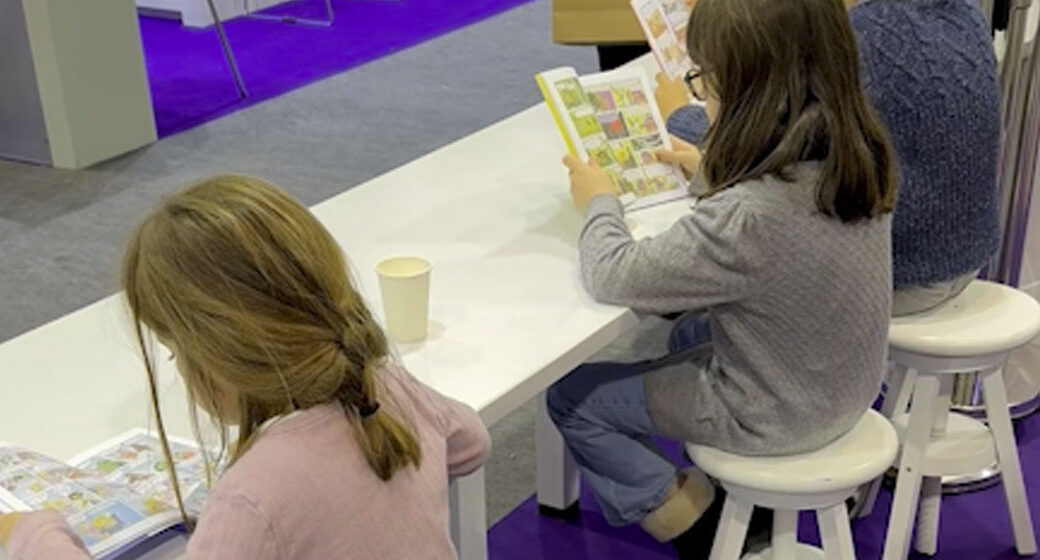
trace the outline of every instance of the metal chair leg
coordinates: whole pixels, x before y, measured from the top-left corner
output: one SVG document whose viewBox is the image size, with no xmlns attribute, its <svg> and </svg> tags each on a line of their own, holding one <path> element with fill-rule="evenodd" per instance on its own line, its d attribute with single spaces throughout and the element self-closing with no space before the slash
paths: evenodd
<svg viewBox="0 0 1040 560">
<path fill-rule="evenodd" d="M 222 48 L 227 63 L 233 75 L 240 98 L 244 99 L 249 96 L 228 39 L 225 30 L 214 3 L 214 0 L 207 0 L 207 1 Z"/>
</svg>

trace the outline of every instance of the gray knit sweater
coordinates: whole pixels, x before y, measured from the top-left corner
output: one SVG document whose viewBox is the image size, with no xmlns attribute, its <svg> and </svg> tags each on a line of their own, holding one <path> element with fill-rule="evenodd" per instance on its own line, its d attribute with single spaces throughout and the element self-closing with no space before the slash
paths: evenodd
<svg viewBox="0 0 1040 560">
<path fill-rule="evenodd" d="M 850 10 L 850 20 L 856 36 L 865 91 L 890 131 L 900 167 L 899 199 L 892 224 L 894 285 L 898 288 L 947 280 L 980 268 L 995 251 L 999 242 L 996 173 L 1000 136 L 1000 104 L 995 59 L 988 27 L 975 0 L 863 0 Z M 676 111 L 668 120 L 669 131 L 696 144 L 703 140 L 709 125 L 702 109 L 693 106 Z"/>
<path fill-rule="evenodd" d="M 692 212 L 660 236 L 635 241 L 624 224 L 622 207 L 614 197 L 600 195 L 590 202 L 580 240 L 581 268 L 585 287 L 597 300 L 656 313 L 708 309 L 713 337 L 713 352 L 663 361 L 645 379 L 649 409 L 656 426 L 669 437 L 702 443 L 745 454 L 786 454 L 817 448 L 850 429 L 878 394 L 885 355 L 890 303 L 890 220 L 888 216 L 849 225 L 821 214 L 814 203 L 819 163 L 803 163 L 791 168 L 797 181 L 789 183 L 770 177 L 738 185 L 697 203 Z"/>
</svg>

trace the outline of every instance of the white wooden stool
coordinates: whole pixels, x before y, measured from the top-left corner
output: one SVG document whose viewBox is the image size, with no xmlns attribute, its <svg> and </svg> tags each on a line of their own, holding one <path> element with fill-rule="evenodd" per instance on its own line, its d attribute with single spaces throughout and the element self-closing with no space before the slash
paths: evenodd
<svg viewBox="0 0 1040 560">
<path fill-rule="evenodd" d="M 896 366 L 883 406 L 883 413 L 892 420 L 900 436 L 901 446 L 896 484 L 883 555 L 883 560 L 902 560 L 908 557 L 911 531 L 916 522 L 915 550 L 928 556 L 936 553 L 943 476 L 971 474 L 998 462 L 1019 555 L 1035 554 L 1037 548 L 1010 417 L 1002 369 L 1009 353 L 1040 335 L 1040 304 L 1023 292 L 997 283 L 974 281 L 959 295 L 936 310 L 893 319 L 890 328 L 890 359 Z M 988 424 L 949 411 L 955 373 L 980 371 Z M 880 482 L 875 482 L 868 496 L 863 515 L 870 514 Z"/>
<path fill-rule="evenodd" d="M 697 467 L 721 482 L 727 493 L 720 524 L 710 556 L 710 560 L 739 560 L 753 507 L 757 505 L 774 510 L 772 547 L 762 553 L 750 555 L 745 559 L 797 560 L 824 558 L 838 560 L 853 560 L 855 555 L 845 501 L 860 486 L 880 476 L 892 464 L 898 449 L 898 436 L 889 421 L 871 409 L 860 420 L 852 430 L 819 450 L 799 455 L 767 457 L 745 457 L 690 443 L 686 446 L 688 454 Z M 797 542 L 797 518 L 800 510 L 815 510 L 823 543 L 823 550 Z"/>
</svg>

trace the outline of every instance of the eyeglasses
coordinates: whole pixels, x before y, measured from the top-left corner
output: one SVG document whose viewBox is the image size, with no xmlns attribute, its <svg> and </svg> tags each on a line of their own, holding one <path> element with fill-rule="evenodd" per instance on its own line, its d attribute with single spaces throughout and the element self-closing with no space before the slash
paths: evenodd
<svg viewBox="0 0 1040 560">
<path fill-rule="evenodd" d="M 707 97 L 705 94 L 703 87 L 703 83 L 701 79 L 702 75 L 702 71 L 695 69 L 691 69 L 684 75 L 683 80 L 691 94 L 697 101 L 705 101 Z"/>
</svg>

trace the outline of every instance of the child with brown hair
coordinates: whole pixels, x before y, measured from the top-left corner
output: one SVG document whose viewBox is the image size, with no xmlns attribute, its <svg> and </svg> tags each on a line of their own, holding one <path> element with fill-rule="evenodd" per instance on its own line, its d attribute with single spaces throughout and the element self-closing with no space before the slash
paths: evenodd
<svg viewBox="0 0 1040 560">
<path fill-rule="evenodd" d="M 793 454 L 818 448 L 848 431 L 874 401 L 881 383 L 891 299 L 890 213 L 895 201 L 895 174 L 891 145 L 880 122 L 866 100 L 859 79 L 856 46 L 842 0 L 697 0 L 689 24 L 688 49 L 697 71 L 689 79 L 691 94 L 704 101 L 714 121 L 703 156 L 694 148 L 659 154 L 661 158 L 702 172 L 710 192 L 666 233 L 636 242 L 626 227 L 621 206 L 604 171 L 568 156 L 572 195 L 586 219 L 579 243 L 583 282 L 597 300 L 659 314 L 707 310 L 712 342 L 662 359 L 636 363 L 592 363 L 578 368 L 547 391 L 548 409 L 611 524 L 638 523 L 660 541 L 674 541 L 682 559 L 707 557 L 713 526 L 696 522 L 719 506 L 718 493 L 704 474 L 694 469 L 681 472 L 656 449 L 650 437 L 657 435 L 704 444 L 745 455 Z"/>
</svg>

